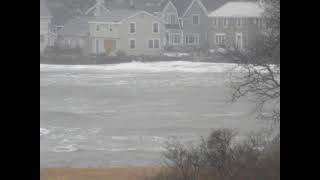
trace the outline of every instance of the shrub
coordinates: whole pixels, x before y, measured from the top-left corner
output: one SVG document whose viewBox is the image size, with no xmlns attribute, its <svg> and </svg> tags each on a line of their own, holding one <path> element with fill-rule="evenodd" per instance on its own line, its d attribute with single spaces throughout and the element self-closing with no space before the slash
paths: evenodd
<svg viewBox="0 0 320 180">
<path fill-rule="evenodd" d="M 119 49 L 116 53 L 116 56 L 120 58 L 126 57 L 127 56 L 125 52 L 126 51 L 120 50 Z"/>
<path fill-rule="evenodd" d="M 205 180 L 209 179 L 230 180 L 255 179 L 266 180 L 280 180 L 280 135 L 272 138 L 272 140 L 268 140 L 268 137 L 262 133 L 248 135 L 243 142 L 235 142 L 236 133 L 230 129 L 219 129 L 213 131 L 207 139 L 202 139 L 202 142 L 197 146 L 190 146 L 188 147 L 177 141 L 169 143 L 167 143 L 166 150 L 164 156 L 166 159 L 166 167 L 172 171 L 165 171 L 160 173 L 150 180 Z"/>
</svg>

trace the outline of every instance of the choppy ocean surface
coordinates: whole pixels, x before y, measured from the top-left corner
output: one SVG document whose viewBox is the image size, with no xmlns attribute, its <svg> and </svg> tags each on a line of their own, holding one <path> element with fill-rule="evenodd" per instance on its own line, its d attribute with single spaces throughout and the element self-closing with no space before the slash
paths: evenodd
<svg viewBox="0 0 320 180">
<path fill-rule="evenodd" d="M 101 166 L 156 165 L 160 163 L 162 159 L 161 155 L 165 142 L 175 139 L 179 139 L 186 143 L 197 142 L 201 136 L 207 136 L 212 129 L 219 128 L 235 128 L 241 135 L 264 126 L 262 123 L 254 119 L 252 112 L 254 104 L 247 98 L 235 103 L 228 103 L 230 93 L 229 84 L 230 76 L 235 76 L 240 72 L 238 67 L 233 64 L 178 62 L 166 62 L 144 63 L 137 62 L 109 65 L 81 65 L 77 66 L 65 65 L 50 65 L 40 64 L 40 167 L 96 167 Z"/>
</svg>

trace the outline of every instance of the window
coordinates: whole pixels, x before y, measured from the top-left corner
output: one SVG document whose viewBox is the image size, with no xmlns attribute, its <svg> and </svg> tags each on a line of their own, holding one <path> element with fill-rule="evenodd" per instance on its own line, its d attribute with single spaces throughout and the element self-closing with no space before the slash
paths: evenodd
<svg viewBox="0 0 320 180">
<path fill-rule="evenodd" d="M 130 49 L 135 49 L 136 47 L 136 40 L 132 39 L 130 39 L 129 42 Z"/>
<path fill-rule="evenodd" d="M 160 40 L 158 39 L 153 39 L 148 41 L 148 45 L 150 49 L 155 48 L 157 49 L 160 48 Z"/>
<path fill-rule="evenodd" d="M 200 23 L 200 16 L 198 15 L 192 15 L 192 24 L 195 25 L 199 25 Z"/>
<path fill-rule="evenodd" d="M 154 48 L 158 48 L 156 49 L 160 48 L 160 40 L 159 39 L 155 39 L 154 42 Z"/>
<path fill-rule="evenodd" d="M 176 16 L 174 15 L 170 15 L 170 24 L 176 24 Z"/>
<path fill-rule="evenodd" d="M 96 31 L 100 31 L 100 26 L 98 24 L 96 27 Z"/>
<path fill-rule="evenodd" d="M 242 23 L 242 19 L 241 18 L 237 18 L 236 21 L 237 27 L 241 27 Z"/>
<path fill-rule="evenodd" d="M 223 33 L 219 34 L 216 34 L 215 37 L 215 44 L 218 45 L 225 45 L 226 35 Z"/>
<path fill-rule="evenodd" d="M 130 23 L 130 28 L 129 32 L 131 33 L 135 33 L 136 31 L 136 23 Z"/>
<path fill-rule="evenodd" d="M 185 37 L 185 43 L 188 45 L 198 45 L 199 43 L 199 34 L 186 34 Z"/>
<path fill-rule="evenodd" d="M 259 19 L 258 18 L 254 18 L 253 20 L 255 25 L 257 25 L 259 23 Z"/>
<path fill-rule="evenodd" d="M 213 22 L 212 22 L 215 27 L 217 24 L 217 19 L 215 18 L 213 18 Z"/>
<path fill-rule="evenodd" d="M 159 33 L 159 23 L 153 23 L 153 33 Z"/>
<path fill-rule="evenodd" d="M 225 28 L 228 27 L 228 20 L 229 19 L 225 18 L 223 20 L 223 25 Z"/>
<path fill-rule="evenodd" d="M 148 45 L 149 43 L 149 48 L 153 48 L 154 47 L 153 44 L 153 40 L 149 40 L 149 41 Z"/>
<path fill-rule="evenodd" d="M 170 44 L 173 45 L 181 44 L 181 34 L 179 33 L 170 33 Z"/>
</svg>

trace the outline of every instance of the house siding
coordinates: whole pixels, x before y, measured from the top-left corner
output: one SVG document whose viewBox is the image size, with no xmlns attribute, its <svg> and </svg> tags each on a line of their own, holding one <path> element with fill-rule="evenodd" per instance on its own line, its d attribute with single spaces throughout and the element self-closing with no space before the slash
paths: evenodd
<svg viewBox="0 0 320 180">
<path fill-rule="evenodd" d="M 121 24 L 121 28 L 119 29 L 121 36 L 119 43 L 121 50 L 125 51 L 128 55 L 160 55 L 163 51 L 163 47 L 165 39 L 165 29 L 164 24 L 157 19 L 151 16 L 144 13 L 139 13 L 139 14 L 126 20 Z M 153 48 L 149 48 L 148 43 L 150 39 L 159 39 L 160 41 L 160 47 L 157 49 Z M 129 26 L 131 22 L 135 22 L 136 24 L 136 33 L 132 34 L 129 33 Z M 152 27 L 154 22 L 160 23 L 159 24 L 159 33 L 153 33 L 153 31 Z M 136 41 L 136 48 L 134 49 L 130 49 L 129 46 L 129 39 L 135 39 Z"/>
<path fill-rule="evenodd" d="M 217 17 L 219 18 L 215 18 L 217 23 L 215 26 L 213 23 L 214 18 L 210 18 L 210 28 L 209 37 L 210 47 L 215 49 L 216 48 L 220 47 L 220 46 L 216 44 L 215 37 L 216 33 L 225 33 L 226 37 L 225 46 L 229 48 L 234 46 L 236 41 L 236 33 L 242 33 L 243 43 L 243 48 L 246 48 L 250 46 L 261 35 L 261 28 L 259 24 L 254 24 L 254 18 L 241 18 L 242 23 L 240 27 L 237 24 L 237 19 L 239 18 L 226 18 L 228 22 L 228 26 L 226 27 L 225 28 L 223 23 L 225 18 L 221 17 Z"/>
<path fill-rule="evenodd" d="M 200 1 L 195 1 L 189 10 L 188 10 L 183 18 L 184 38 L 184 42 L 185 40 L 185 35 L 188 34 L 194 34 L 198 33 L 199 35 L 199 46 L 201 46 L 206 43 L 207 43 L 207 37 L 209 26 L 209 19 L 206 13 L 198 3 Z M 192 22 L 193 22 L 192 15 L 199 15 L 200 19 L 200 24 L 198 25 L 193 25 Z"/>
<path fill-rule="evenodd" d="M 46 47 L 48 46 L 49 42 L 50 28 L 51 18 L 48 18 L 40 17 L 40 53 L 43 53 Z M 42 35 L 42 39 L 41 37 Z"/>
<path fill-rule="evenodd" d="M 164 24 L 156 18 L 149 15 L 145 13 L 139 13 L 139 14 L 124 20 L 120 23 L 115 26 L 113 33 L 105 31 L 101 31 L 97 34 L 96 29 L 97 23 L 90 23 L 90 37 L 91 41 L 90 48 L 92 53 L 96 53 L 95 43 L 94 40 L 99 39 L 103 45 L 100 46 L 104 47 L 105 40 L 112 40 L 116 43 L 115 48 L 112 52 L 114 54 L 119 50 L 123 51 L 128 55 L 160 55 L 163 51 L 164 36 L 165 34 Z M 148 45 L 150 39 L 158 39 L 160 42 L 160 47 L 156 49 L 154 48 L 150 49 Z M 132 34 L 129 33 L 129 27 L 131 22 L 134 22 L 136 25 L 136 32 Z M 153 33 L 152 27 L 154 22 L 159 23 L 159 33 Z M 136 42 L 136 46 L 134 49 L 130 49 L 129 42 L 130 39 L 134 39 Z M 105 50 L 100 48 L 101 51 L 98 53 L 105 53 Z M 104 25 L 103 21 L 100 25 Z"/>
</svg>

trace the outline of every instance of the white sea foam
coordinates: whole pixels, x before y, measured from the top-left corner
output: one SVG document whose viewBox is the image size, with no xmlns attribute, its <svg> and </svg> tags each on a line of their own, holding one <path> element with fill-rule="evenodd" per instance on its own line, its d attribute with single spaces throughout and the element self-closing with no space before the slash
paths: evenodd
<svg viewBox="0 0 320 180">
<path fill-rule="evenodd" d="M 178 61 L 171 61 L 169 62 L 135 62 L 115 64 L 101 65 L 54 65 L 40 64 L 40 71 L 84 71 L 88 70 L 103 71 L 132 71 L 153 72 L 184 72 L 199 73 L 212 72 L 216 73 L 229 71 L 239 67 L 238 65 L 229 63 L 208 63 L 200 62 Z"/>
<path fill-rule="evenodd" d="M 50 133 L 50 131 L 49 130 L 44 128 L 40 128 L 40 136 L 46 135 Z"/>
<path fill-rule="evenodd" d="M 58 146 L 53 149 L 54 152 L 73 152 L 78 150 L 78 148 L 76 148 L 74 144 L 70 144 L 72 145 Z"/>
<path fill-rule="evenodd" d="M 111 139 L 114 140 L 129 140 L 129 137 L 125 136 L 112 136 Z"/>
</svg>

